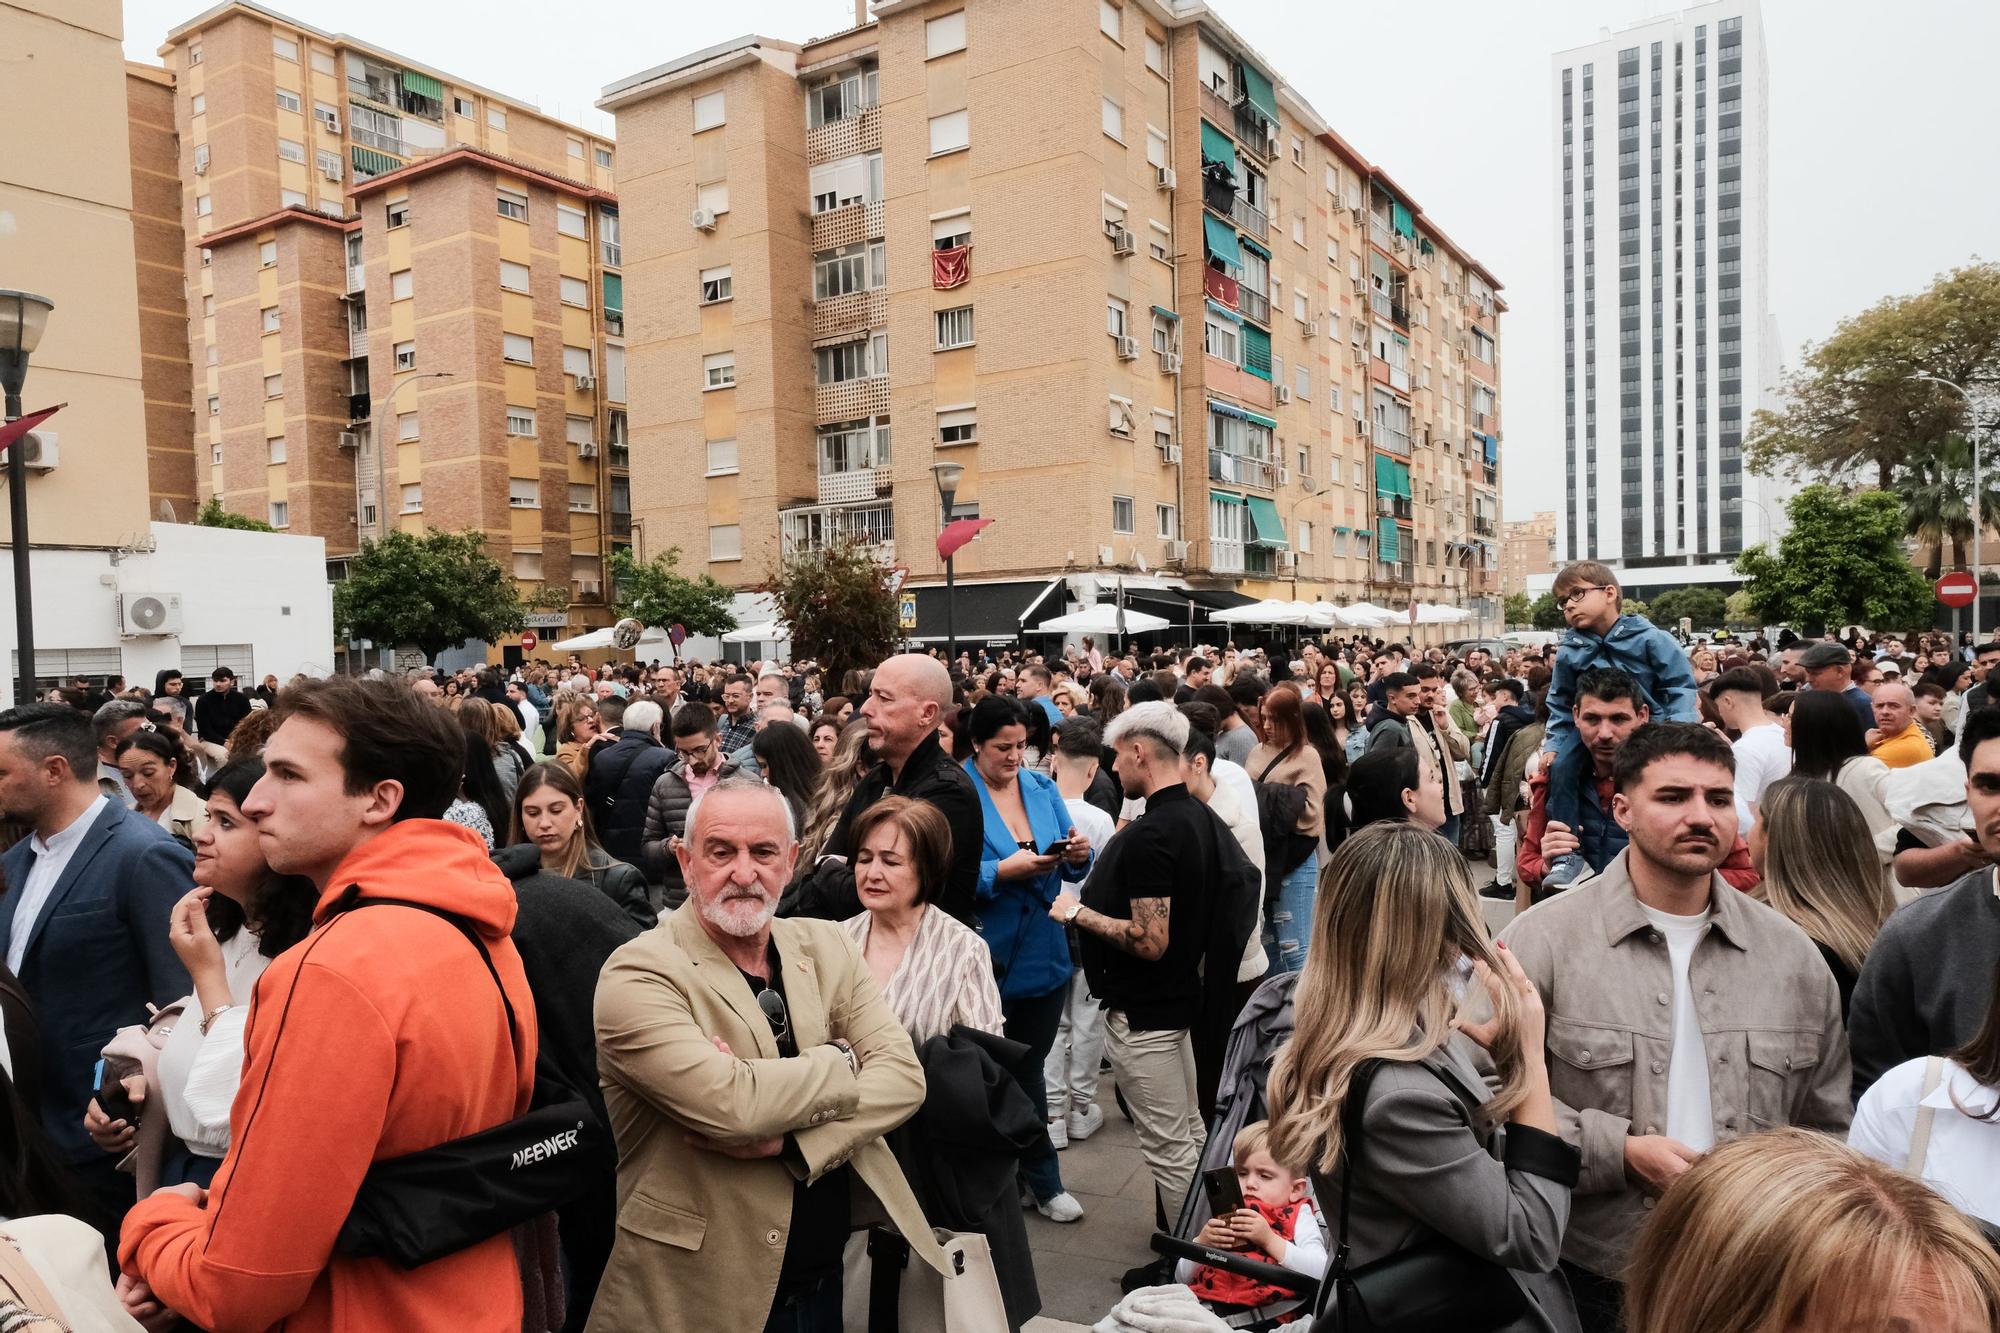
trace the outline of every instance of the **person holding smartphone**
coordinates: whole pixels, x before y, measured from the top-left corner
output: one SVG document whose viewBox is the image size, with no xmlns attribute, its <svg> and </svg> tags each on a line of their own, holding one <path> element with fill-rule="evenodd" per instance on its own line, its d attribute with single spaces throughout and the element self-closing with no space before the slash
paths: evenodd
<svg viewBox="0 0 2000 1333">
<path fill-rule="evenodd" d="M 1329 1257 L 1325 1234 L 1314 1210 L 1309 1177 L 1271 1156 L 1268 1122 L 1259 1121 L 1240 1129 L 1232 1145 L 1232 1165 L 1203 1173 L 1212 1215 L 1195 1237 L 1196 1243 L 1218 1249 L 1241 1251 L 1247 1256 L 1317 1279 L 1324 1275 Z M 1209 1265 L 1182 1259 L 1176 1266 L 1175 1277 L 1204 1300 L 1250 1307 L 1262 1306 L 1286 1294 L 1281 1290 Z"/>
</svg>

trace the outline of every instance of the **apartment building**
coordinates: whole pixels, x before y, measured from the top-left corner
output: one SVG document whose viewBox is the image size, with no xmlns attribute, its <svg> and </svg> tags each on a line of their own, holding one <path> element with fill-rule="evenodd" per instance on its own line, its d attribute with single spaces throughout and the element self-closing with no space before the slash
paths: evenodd
<svg viewBox="0 0 2000 1333">
<path fill-rule="evenodd" d="M 1530 519 L 1504 523 L 1500 554 L 1500 590 L 1503 597 L 1530 592 L 1530 579 L 1540 579 L 1538 586 L 1546 586 L 1557 568 L 1557 516 L 1554 510 L 1535 513 Z"/>
<path fill-rule="evenodd" d="M 1759 10 L 1753 0 L 1726 0 L 1667 15 L 1554 56 L 1551 72 L 1560 244 L 1566 493 L 1558 520 L 1561 559 L 1596 558 L 1619 566 L 1632 596 L 1693 583 L 1736 581 L 1732 563 L 1745 547 L 1782 532 L 1785 485 L 1747 473 L 1741 455 L 1745 425 L 1768 399 L 1780 365 L 1776 331 L 1768 310 L 1767 70 Z"/>
<path fill-rule="evenodd" d="M 392 530 L 476 529 L 537 609 L 530 622 L 552 638 L 608 624 L 602 573 L 612 545 L 629 539 L 629 483 L 624 446 L 623 305 L 612 143 L 526 105 L 347 35 L 325 33 L 257 5 L 231 0 L 172 30 L 160 52 L 175 80 L 175 123 L 180 137 L 187 294 L 197 446 L 194 493 L 282 529 L 325 537 L 333 577 L 362 542 Z"/>
<path fill-rule="evenodd" d="M 131 218 L 137 277 L 138 315 L 148 480 L 153 516 L 170 521 L 190 521 L 195 506 L 192 386 L 184 279 L 185 253 L 178 146 L 175 135 L 173 78 L 163 69 L 127 61 L 125 65 L 131 190 Z"/>
<path fill-rule="evenodd" d="M 922 640 L 944 637 L 942 571 L 933 540 L 947 517 L 997 520 L 956 557 L 960 638 L 1009 637 L 1114 583 L 1174 616 L 1260 597 L 1466 603 L 1498 596 L 1499 283 L 1434 224 L 1392 178 L 1339 137 L 1214 11 L 1196 3 L 889 0 L 866 25 L 803 45 L 754 36 L 691 54 L 611 84 L 599 104 L 618 116 L 630 281 L 646 318 L 632 340 L 634 508 L 648 550 L 677 545 L 721 581 L 745 588 L 764 579 L 784 553 L 852 533 L 908 572 Z M 940 464 L 960 473 L 947 515 L 934 476 Z"/>
</svg>

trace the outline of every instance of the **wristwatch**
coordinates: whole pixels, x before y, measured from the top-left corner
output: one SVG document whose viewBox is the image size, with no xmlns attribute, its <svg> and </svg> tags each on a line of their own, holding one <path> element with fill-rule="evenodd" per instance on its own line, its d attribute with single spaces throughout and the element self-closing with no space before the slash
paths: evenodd
<svg viewBox="0 0 2000 1333">
<path fill-rule="evenodd" d="M 1063 923 L 1067 925 L 1072 924 L 1083 909 L 1083 905 L 1078 898 L 1073 904 L 1063 918 Z"/>
<path fill-rule="evenodd" d="M 853 1050 L 851 1045 L 845 1038 L 834 1038 L 829 1043 L 837 1048 L 846 1059 L 852 1074 L 858 1077 L 860 1069 L 860 1060 Z"/>
</svg>

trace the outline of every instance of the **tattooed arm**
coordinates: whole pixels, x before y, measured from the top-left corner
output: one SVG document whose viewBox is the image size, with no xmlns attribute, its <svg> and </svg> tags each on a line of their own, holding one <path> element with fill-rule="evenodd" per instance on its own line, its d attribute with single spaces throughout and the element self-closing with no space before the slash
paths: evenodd
<svg viewBox="0 0 2000 1333">
<path fill-rule="evenodd" d="M 1116 948 L 1148 961 L 1156 961 L 1163 956 L 1168 944 L 1171 899 L 1162 897 L 1132 899 L 1132 917 L 1128 919 L 1109 916 L 1085 907 L 1079 907 L 1070 919 L 1076 927 L 1095 934 Z M 1060 898 L 1050 914 L 1068 909 Z"/>
</svg>

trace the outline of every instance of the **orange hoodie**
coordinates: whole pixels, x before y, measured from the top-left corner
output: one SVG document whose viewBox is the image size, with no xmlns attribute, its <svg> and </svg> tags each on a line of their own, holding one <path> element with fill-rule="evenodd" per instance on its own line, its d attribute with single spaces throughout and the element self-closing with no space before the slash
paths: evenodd
<svg viewBox="0 0 2000 1333">
<path fill-rule="evenodd" d="M 231 1143 L 203 1209 L 178 1196 L 160 1195 L 136 1204 L 124 1221 L 119 1252 L 122 1268 L 148 1282 L 162 1302 L 213 1333 L 249 1333 L 282 1324 L 288 1333 L 518 1333 L 522 1316 L 521 1280 L 507 1233 L 408 1272 L 388 1260 L 335 1257 L 333 1244 L 368 1165 L 490 1128 L 527 1110 L 536 1050 L 535 1007 L 510 935 L 517 897 L 474 832 L 439 820 L 397 823 L 347 856 L 321 894 L 313 934 L 275 960 L 259 980 L 248 1018 L 244 1073 L 231 1109 Z M 472 920 L 483 936 L 523 1031 L 515 1044 L 498 991 L 476 950 L 452 924 L 423 911 L 377 906 L 331 916 L 332 904 L 354 884 L 367 897 L 392 897 L 430 904 Z"/>
</svg>

